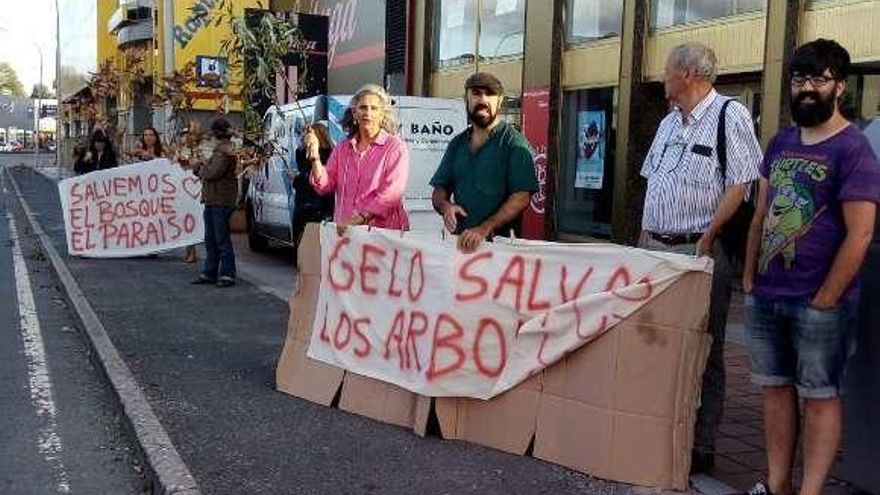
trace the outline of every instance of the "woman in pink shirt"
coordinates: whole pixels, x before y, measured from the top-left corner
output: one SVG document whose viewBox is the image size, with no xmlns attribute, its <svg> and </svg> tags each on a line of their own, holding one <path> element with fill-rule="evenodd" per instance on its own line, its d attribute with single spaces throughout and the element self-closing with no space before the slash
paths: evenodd
<svg viewBox="0 0 880 495">
<path fill-rule="evenodd" d="M 397 134 L 397 128 L 389 96 L 380 86 L 366 85 L 355 94 L 345 112 L 341 124 L 349 136 L 338 144 L 330 156 L 326 165 L 321 162 L 317 137 L 310 131 L 305 138 L 307 158 L 313 163 L 309 181 L 319 195 L 335 193 L 334 221 L 341 226 L 369 225 L 388 229 L 407 230 L 409 226 L 408 217 L 403 205 L 403 196 L 409 173 L 409 158 L 407 146 Z"/>
</svg>

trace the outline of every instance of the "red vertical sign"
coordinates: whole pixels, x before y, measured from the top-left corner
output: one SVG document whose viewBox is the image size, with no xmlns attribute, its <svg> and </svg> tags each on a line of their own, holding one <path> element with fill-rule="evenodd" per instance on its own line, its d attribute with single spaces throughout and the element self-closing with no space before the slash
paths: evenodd
<svg viewBox="0 0 880 495">
<path fill-rule="evenodd" d="M 549 88 L 531 88 L 524 91 L 521 104 L 524 136 L 529 142 L 533 150 L 536 177 L 539 185 L 539 191 L 533 195 L 529 206 L 523 214 L 522 229 L 522 237 L 530 239 L 545 239 L 545 212 L 547 181 L 547 151 L 548 147 L 550 110 L 549 106 L 550 94 Z"/>
</svg>

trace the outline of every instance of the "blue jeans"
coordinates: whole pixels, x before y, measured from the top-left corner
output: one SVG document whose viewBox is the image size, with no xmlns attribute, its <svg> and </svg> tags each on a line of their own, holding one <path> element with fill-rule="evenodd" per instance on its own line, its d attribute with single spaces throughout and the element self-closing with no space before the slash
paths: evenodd
<svg viewBox="0 0 880 495">
<path fill-rule="evenodd" d="M 753 383 L 762 386 L 781 386 L 794 385 L 800 397 L 812 399 L 828 399 L 843 396 L 848 361 L 855 353 L 857 340 L 857 303 L 844 301 L 831 310 L 823 310 L 813 307 L 808 300 L 776 300 L 753 295 L 746 295 L 747 342 Z"/>
<path fill-rule="evenodd" d="M 219 277 L 236 278 L 236 270 L 234 253 L 230 233 L 230 219 L 234 208 L 225 206 L 205 205 L 204 210 L 205 242 L 206 256 L 202 276 L 215 281 Z"/>
</svg>

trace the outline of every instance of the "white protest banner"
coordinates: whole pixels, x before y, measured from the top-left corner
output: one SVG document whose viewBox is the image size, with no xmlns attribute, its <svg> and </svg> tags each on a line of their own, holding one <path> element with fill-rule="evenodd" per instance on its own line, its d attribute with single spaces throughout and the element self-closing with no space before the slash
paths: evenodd
<svg viewBox="0 0 880 495">
<path fill-rule="evenodd" d="M 204 235 L 203 208 L 200 203 L 201 183 L 192 173 L 165 159 L 148 161 L 95 172 L 61 181 L 58 185 L 64 218 L 68 251 L 72 255 L 87 257 L 110 258 L 137 256 L 202 242 Z"/>
<path fill-rule="evenodd" d="M 351 228 L 341 237 L 329 223 L 321 228 L 321 283 L 308 356 L 352 372 L 389 382 L 423 395 L 488 399 L 507 390 L 615 326 L 690 271 L 712 272 L 712 260 L 611 245 L 579 245 L 526 241 L 487 243 L 477 252 L 466 256 L 456 249 L 453 237 L 441 242 L 431 237 L 377 229 Z"/>
</svg>

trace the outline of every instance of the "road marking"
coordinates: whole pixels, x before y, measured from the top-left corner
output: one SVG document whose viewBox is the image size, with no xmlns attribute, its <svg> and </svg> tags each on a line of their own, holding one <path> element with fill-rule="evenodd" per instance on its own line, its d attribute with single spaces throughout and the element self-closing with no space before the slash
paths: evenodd
<svg viewBox="0 0 880 495">
<path fill-rule="evenodd" d="M 97 361 L 108 379 L 120 403 L 122 413 L 136 436 L 144 462 L 149 468 L 147 475 L 155 493 L 172 493 L 176 495 L 202 495 L 197 483 L 150 405 L 143 391 L 107 334 L 106 330 L 65 263 L 28 204 L 10 168 L 5 167 L 7 178 L 34 235 L 42 247 L 71 304 L 81 322 Z"/>
<path fill-rule="evenodd" d="M 61 457 L 62 451 L 61 440 L 57 432 L 56 407 L 53 397 L 52 386 L 39 322 L 27 267 L 21 249 L 16 224 L 11 212 L 7 212 L 7 216 L 12 244 L 12 252 L 21 330 L 28 370 L 28 377 L 31 399 L 38 417 L 42 423 L 38 432 L 38 450 L 52 467 L 55 473 L 57 492 L 70 493 L 70 481 Z"/>
</svg>

